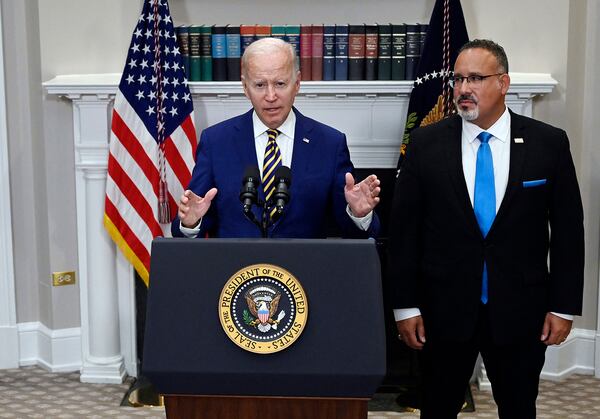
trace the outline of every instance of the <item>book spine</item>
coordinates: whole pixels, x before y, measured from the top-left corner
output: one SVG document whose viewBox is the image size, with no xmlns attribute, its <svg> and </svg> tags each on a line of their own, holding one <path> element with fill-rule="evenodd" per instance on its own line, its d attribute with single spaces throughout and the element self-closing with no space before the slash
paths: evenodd
<svg viewBox="0 0 600 419">
<path fill-rule="evenodd" d="M 365 76 L 365 25 L 349 25 L 348 50 L 348 80 L 364 80 Z"/>
<path fill-rule="evenodd" d="M 229 26 L 228 24 L 226 31 L 226 45 L 227 67 L 227 81 L 239 81 L 241 78 L 241 51 L 240 26 Z"/>
<path fill-rule="evenodd" d="M 378 25 L 365 25 L 365 80 L 377 80 L 377 69 L 378 47 Z"/>
<path fill-rule="evenodd" d="M 406 65 L 406 27 L 405 23 L 400 25 L 392 25 L 392 51 L 391 74 L 391 80 L 406 80 L 406 75 L 405 71 Z"/>
<path fill-rule="evenodd" d="M 189 81 L 202 81 L 201 72 L 201 50 L 200 46 L 201 40 L 201 26 L 193 25 L 189 27 L 189 41 L 190 63 L 190 74 Z"/>
<path fill-rule="evenodd" d="M 255 41 L 256 33 L 256 29 L 255 25 L 240 25 L 240 32 L 241 52 L 242 57 L 246 49 L 251 43 Z"/>
<path fill-rule="evenodd" d="M 330 81 L 335 79 L 335 25 L 325 25 L 323 31 L 324 29 L 323 42 L 323 80 Z"/>
<path fill-rule="evenodd" d="M 388 24 L 382 24 L 378 26 L 378 80 L 390 80 L 391 78 L 392 47 L 392 25 Z"/>
<path fill-rule="evenodd" d="M 286 39 L 286 35 L 285 26 L 273 25 L 275 26 L 271 26 L 271 37 L 283 40 L 285 41 Z"/>
<path fill-rule="evenodd" d="M 313 81 L 318 81 L 323 80 L 323 40 L 324 36 L 323 29 L 323 25 L 312 25 L 312 66 L 311 73 Z"/>
<path fill-rule="evenodd" d="M 336 59 L 335 64 L 335 80 L 348 80 L 348 25 L 336 25 L 336 32 L 335 41 L 336 45 L 335 50 L 335 55 Z"/>
<path fill-rule="evenodd" d="M 421 55 L 422 57 L 424 48 L 427 35 L 427 31 L 429 26 L 428 24 L 421 24 L 420 27 L 420 57 Z"/>
<path fill-rule="evenodd" d="M 309 25 L 300 25 L 300 66 L 301 76 L 303 80 L 311 80 L 312 78 L 311 69 L 312 71 L 312 27 Z"/>
<path fill-rule="evenodd" d="M 420 32 L 419 25 L 414 24 L 410 24 L 406 26 L 406 80 L 414 80 L 416 77 L 417 68 L 420 55 Z"/>
<path fill-rule="evenodd" d="M 269 25 L 256 25 L 256 40 L 267 37 L 271 37 L 271 26 Z"/>
<path fill-rule="evenodd" d="M 200 30 L 200 55 L 201 77 L 201 81 L 213 81 L 212 74 L 212 26 L 203 26 Z"/>
<path fill-rule="evenodd" d="M 182 25 L 175 28 L 178 43 L 180 50 L 182 61 L 187 79 L 190 80 L 190 59 L 189 36 L 189 27 Z"/>
<path fill-rule="evenodd" d="M 300 69 L 300 25 L 286 25 L 286 38 L 287 42 L 294 46 L 296 53 L 296 62 L 295 64 L 297 69 Z"/>
<path fill-rule="evenodd" d="M 213 81 L 227 81 L 227 68 L 226 45 L 226 30 L 225 26 L 213 26 L 212 37 Z"/>
</svg>

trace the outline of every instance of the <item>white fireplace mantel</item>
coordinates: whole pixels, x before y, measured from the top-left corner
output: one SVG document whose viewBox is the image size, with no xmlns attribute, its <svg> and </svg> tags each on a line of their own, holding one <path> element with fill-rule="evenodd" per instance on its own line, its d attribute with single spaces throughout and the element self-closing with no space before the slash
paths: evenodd
<svg viewBox="0 0 600 419">
<path fill-rule="evenodd" d="M 110 383 L 121 382 L 126 374 L 137 376 L 133 271 L 117 250 L 102 226 L 112 103 L 120 80 L 121 74 L 89 74 L 85 75 L 62 75 L 42 84 L 47 94 L 67 98 L 73 105 L 78 251 L 81 311 L 82 355 L 81 380 L 87 382 Z M 323 82 L 303 82 L 295 105 L 303 113 L 346 132 L 352 160 L 357 168 L 396 168 L 412 84 L 412 81 L 363 81 Z M 240 82 L 198 82 L 189 84 L 194 99 L 195 121 L 198 130 L 248 110 L 251 103 L 245 98 Z M 517 113 L 531 116 L 533 98 L 551 92 L 558 82 L 548 74 L 526 73 L 511 73 L 511 86 L 506 99 L 508 106 Z"/>
</svg>

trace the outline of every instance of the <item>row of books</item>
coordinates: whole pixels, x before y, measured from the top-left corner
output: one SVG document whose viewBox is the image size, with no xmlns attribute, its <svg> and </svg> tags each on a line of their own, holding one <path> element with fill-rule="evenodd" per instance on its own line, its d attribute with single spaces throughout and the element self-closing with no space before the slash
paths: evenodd
<svg viewBox="0 0 600 419">
<path fill-rule="evenodd" d="M 412 24 L 306 25 L 206 25 L 176 26 L 176 33 L 189 81 L 240 81 L 241 67 L 240 59 L 246 48 L 255 40 L 266 37 L 273 37 L 282 39 L 295 46 L 302 80 L 411 80 L 415 78 L 418 64 L 425 40 L 428 24 Z"/>
</svg>

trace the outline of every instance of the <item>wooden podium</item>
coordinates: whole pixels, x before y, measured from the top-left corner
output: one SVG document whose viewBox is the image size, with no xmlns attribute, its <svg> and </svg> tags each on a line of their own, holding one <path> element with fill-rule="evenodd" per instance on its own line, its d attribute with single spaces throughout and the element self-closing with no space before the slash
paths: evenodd
<svg viewBox="0 0 600 419">
<path fill-rule="evenodd" d="M 254 419 L 336 418 L 343 419 L 367 418 L 367 401 L 374 393 L 385 374 L 385 337 L 379 259 L 373 240 L 236 239 L 158 239 L 153 242 L 142 372 L 164 396 L 167 418 Z M 298 338 L 284 349 L 273 353 L 255 353 L 245 350 L 225 333 L 219 315 L 220 297 L 224 287 L 236 272 L 256 264 L 276 265 L 292 274 L 300 283 L 306 295 L 308 308 L 305 326 Z"/>
</svg>

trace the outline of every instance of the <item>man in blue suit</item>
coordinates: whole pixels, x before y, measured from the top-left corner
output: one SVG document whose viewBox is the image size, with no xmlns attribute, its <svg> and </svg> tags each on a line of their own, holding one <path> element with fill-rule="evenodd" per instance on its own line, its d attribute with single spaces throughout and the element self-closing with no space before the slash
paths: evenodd
<svg viewBox="0 0 600 419">
<path fill-rule="evenodd" d="M 261 237 L 261 229 L 244 215 L 238 196 L 246 167 L 259 167 L 262 183 L 259 188 L 259 196 L 264 200 L 269 196 L 269 180 L 276 166 L 286 166 L 291 168 L 290 200 L 280 218 L 273 220 L 267 230 L 267 237 L 306 238 L 323 238 L 332 230 L 328 223 L 333 220 L 344 237 L 373 237 L 379 232 L 379 221 L 373 210 L 379 201 L 380 183 L 374 174 L 355 185 L 345 134 L 305 116 L 292 107 L 300 86 L 300 72 L 295 68 L 296 58 L 294 47 L 285 42 L 271 37 L 253 42 L 246 50 L 242 59 L 242 82 L 245 94 L 252 102 L 253 110 L 205 129 L 201 136 L 196 156 L 196 165 L 188 188 L 181 197 L 178 214 L 172 225 L 173 237 L 203 237 L 207 234 L 213 237 Z M 254 207 L 252 211 L 257 219 L 261 220 L 263 209 Z"/>
</svg>

